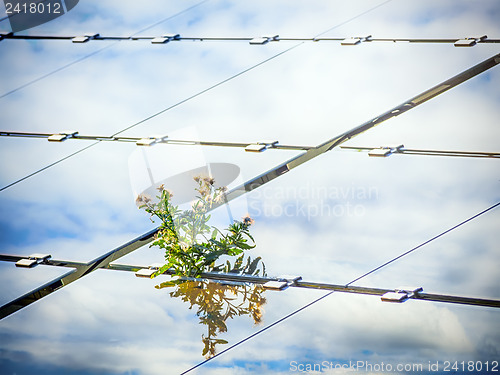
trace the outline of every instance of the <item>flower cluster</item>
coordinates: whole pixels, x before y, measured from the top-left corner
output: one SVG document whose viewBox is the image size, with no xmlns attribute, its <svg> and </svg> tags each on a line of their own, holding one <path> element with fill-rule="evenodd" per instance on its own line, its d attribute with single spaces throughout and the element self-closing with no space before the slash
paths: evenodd
<svg viewBox="0 0 500 375">
<path fill-rule="evenodd" d="M 173 205 L 171 201 L 173 194 L 162 185 L 157 189 L 160 193 L 158 203 L 152 202 L 150 198 L 143 196 L 138 196 L 138 201 L 146 212 L 150 213 L 152 219 L 160 219 L 161 223 L 152 246 L 157 246 L 165 250 L 165 257 L 166 263 L 156 274 L 164 273 L 168 269 L 173 270 L 174 275 L 194 277 L 198 277 L 204 272 L 210 271 L 237 272 L 254 274 L 265 273 L 265 268 L 259 269 L 260 256 L 254 260 L 248 258 L 244 266 L 244 251 L 255 247 L 254 238 L 250 235 L 249 228 L 254 222 L 248 215 L 241 221 L 236 221 L 228 227 L 225 233 L 207 224 L 211 216 L 207 213 L 216 205 L 225 201 L 226 187 L 215 188 L 215 179 L 209 177 L 203 177 L 199 176 L 194 178 L 197 185 L 198 200 L 193 203 L 190 210 L 181 211 L 178 207 Z M 219 258 L 239 256 L 233 265 L 228 259 L 226 262 L 217 264 Z"/>
</svg>

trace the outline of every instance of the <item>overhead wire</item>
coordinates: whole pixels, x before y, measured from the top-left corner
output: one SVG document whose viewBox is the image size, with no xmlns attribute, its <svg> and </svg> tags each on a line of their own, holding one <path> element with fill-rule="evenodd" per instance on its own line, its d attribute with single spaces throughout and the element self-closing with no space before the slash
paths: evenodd
<svg viewBox="0 0 500 375">
<path fill-rule="evenodd" d="M 12 94 L 20 90 L 44 79 L 70 67 L 95 55 L 107 49 L 115 46 L 121 40 L 117 40 L 114 37 L 115 42 L 108 45 L 102 48 L 87 54 L 49 72 L 43 75 L 25 83 L 1 95 L 0 94 L 0 99 Z M 211 0 L 204 0 L 179 12 L 173 15 L 169 16 L 146 27 L 132 34 L 132 36 L 136 35 L 152 28 L 158 25 L 176 17 L 189 11 Z M 12 39 L 11 37 L 7 36 L 3 36 L 3 39 Z"/>
<path fill-rule="evenodd" d="M 480 152 L 460 151 L 438 150 L 429 150 L 409 149 L 405 149 L 398 152 L 393 153 L 395 154 L 410 155 L 435 156 L 458 157 L 481 158 L 500 158 L 500 153 L 496 152 Z"/>
<path fill-rule="evenodd" d="M 15 185 L 37 174 L 46 170 L 55 165 L 76 155 L 92 147 L 99 142 L 95 142 L 64 157 L 35 171 L 31 173 L 0 188 L 0 191 L 6 190 L 10 187 Z"/>
</svg>

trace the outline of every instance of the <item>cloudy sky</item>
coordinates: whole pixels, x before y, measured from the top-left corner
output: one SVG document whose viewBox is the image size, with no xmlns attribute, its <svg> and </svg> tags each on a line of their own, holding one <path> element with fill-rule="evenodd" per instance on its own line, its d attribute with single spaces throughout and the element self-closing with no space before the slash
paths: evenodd
<svg viewBox="0 0 500 375">
<path fill-rule="evenodd" d="M 480 44 L 470 48 L 457 48 L 450 44 L 368 43 L 351 47 L 335 42 L 273 42 L 259 47 L 243 42 L 175 42 L 156 46 L 147 41 L 91 41 L 82 45 L 64 41 L 4 40 L 0 42 L 0 130 L 51 133 L 72 129 L 83 135 L 111 135 L 138 123 L 121 136 L 187 135 L 208 141 L 256 142 L 269 139 L 292 145 L 316 145 L 372 118 L 499 52 L 497 44 Z M 370 159 L 366 153 L 336 149 L 309 162 L 235 201 L 232 208 L 236 219 L 248 212 L 257 220 L 252 230 L 258 246 L 251 254 L 263 256 L 269 275 L 295 274 L 309 281 L 344 284 L 500 201 L 498 160 L 399 155 Z M 189 305 L 153 287 L 166 279 L 142 280 L 127 272 L 99 270 L 0 321 L 0 365 L 2 374 L 180 374 L 203 360 L 201 335 L 206 331 Z M 83 0 L 66 15 L 21 34 L 42 35 L 79 35 L 92 32 L 107 36 L 157 36 L 173 32 L 185 37 L 256 37 L 268 34 L 295 37 L 461 38 L 485 35 L 500 39 L 498 1 L 318 1 L 105 1 Z M 421 364 L 467 361 L 500 361 L 500 316 L 496 309 L 413 301 L 398 305 L 382 303 L 378 297 L 335 293 L 190 373 L 207 374 L 290 374 L 300 365 L 324 363 Z M 138 149 L 134 144 L 103 142 L 0 192 L 0 238 L 4 254 L 50 253 L 54 259 L 89 261 L 155 227 L 146 214 L 135 207 L 132 182 L 145 172 L 128 166 Z M 372 147 L 401 144 L 409 148 L 498 152 L 500 71 L 497 67 L 349 141 L 347 145 Z M 499 209 L 489 212 L 398 261 L 356 282 L 360 286 L 394 289 L 403 285 L 422 286 L 426 292 L 499 299 Z M 228 162 L 241 168 L 235 183 L 247 180 L 298 154 L 294 151 L 269 150 L 258 155 L 238 149 L 158 145 L 146 153 L 159 180 L 195 164 Z M 0 137 L 0 186 L 5 186 L 91 144 L 78 139 L 56 144 L 45 140 Z M 256 327 L 247 316 L 232 320 L 222 338 L 234 344 L 323 295 L 322 291 L 291 289 L 281 292 L 266 292 L 263 322 Z M 0 301 L 4 304 L 68 271 L 49 267 L 19 269 L 9 262 L 0 264 Z M 118 263 L 146 265 L 164 259 L 160 250 L 146 246 L 123 258 Z M 72 65 L 20 89 L 24 85 L 81 59 Z M 320 369 L 324 373 L 344 373 L 348 371 Z M 217 220 L 228 220 L 223 209 Z M 10 30 L 6 19 L 0 29 Z"/>
</svg>

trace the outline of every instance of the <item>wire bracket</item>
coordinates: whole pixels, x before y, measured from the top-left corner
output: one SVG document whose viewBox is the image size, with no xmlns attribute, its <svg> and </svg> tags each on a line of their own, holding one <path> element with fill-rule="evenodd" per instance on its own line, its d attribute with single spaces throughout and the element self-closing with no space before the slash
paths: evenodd
<svg viewBox="0 0 500 375">
<path fill-rule="evenodd" d="M 288 283 L 285 281 L 269 281 L 265 283 L 264 282 L 263 287 L 264 289 L 269 290 L 281 291 L 286 289 L 287 287 L 288 289 Z"/>
<path fill-rule="evenodd" d="M 44 263 L 50 259 L 52 255 L 48 254 L 43 254 L 35 253 L 37 254 L 33 254 L 26 258 L 21 259 L 15 263 L 16 268 L 17 267 L 28 268 L 32 268 L 38 265 L 39 264 Z"/>
</svg>

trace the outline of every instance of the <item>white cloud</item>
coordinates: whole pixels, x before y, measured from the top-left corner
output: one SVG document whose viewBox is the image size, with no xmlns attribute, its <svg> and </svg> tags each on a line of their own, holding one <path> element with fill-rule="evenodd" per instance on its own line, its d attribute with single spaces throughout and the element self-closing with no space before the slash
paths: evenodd
<svg viewBox="0 0 500 375">
<path fill-rule="evenodd" d="M 323 155 L 248 195 L 250 201 L 278 211 L 258 214 L 254 232 L 259 247 L 252 252 L 263 257 L 270 274 L 298 274 L 306 280 L 345 283 L 489 206 L 499 199 L 496 161 L 396 155 L 384 160 L 369 158 L 366 154 L 339 150 Z M 253 70 L 124 133 L 129 136 L 168 134 L 183 127 L 196 126 L 201 139 L 250 142 L 273 138 L 284 144 L 317 144 L 374 117 L 498 52 L 493 44 L 461 49 L 448 45 L 366 43 L 352 48 L 333 42 L 306 43 Z M 2 344 L 4 358 L 17 351 L 28 353 L 40 363 L 67 365 L 83 371 L 156 373 L 179 373 L 201 360 L 201 331 L 193 310 L 153 288 L 155 284 L 118 271 L 98 271 L 0 322 L 0 334 L 13 339 Z M 108 135 L 133 124 L 294 45 L 288 41 L 253 47 L 241 42 L 178 42 L 157 46 L 141 41 L 121 43 L 1 100 L 3 130 L 50 132 L 73 128 L 83 134 Z M 497 313 L 484 309 L 411 301 L 400 306 L 382 304 L 377 297 L 334 295 L 211 362 L 198 373 L 289 373 L 289 360 L 369 358 L 376 360 L 409 361 L 417 355 L 422 358 L 491 358 L 500 339 L 490 329 L 498 325 Z M 0 193 L 4 253 L 50 252 L 54 257 L 87 261 L 152 228 L 145 214 L 135 208 L 129 183 L 127 161 L 134 145 L 103 143 Z M 374 146 L 403 143 L 410 148 L 461 149 L 475 151 L 496 151 L 499 68 L 494 69 L 350 141 L 349 145 Z M 497 298 L 496 212 L 492 212 L 359 282 L 363 285 L 392 288 L 409 283 L 421 284 L 425 291 Z M 382 2 L 232 2 L 212 0 L 143 34 L 177 32 L 184 36 L 257 36 L 273 32 L 285 37 L 311 37 Z M 462 37 L 483 34 L 498 38 L 497 2 L 485 0 L 480 7 L 467 1 L 390 2 L 324 35 L 334 37 L 373 35 L 377 37 Z M 127 35 L 196 3 L 169 3 L 99 2 L 85 1 L 59 19 L 28 32 L 51 34 L 95 31 L 107 35 Z M 3 40 L 0 46 L 3 93 L 104 46 L 107 42 L 92 41 L 81 46 L 65 41 L 30 42 Z M 44 140 L 2 139 L 0 180 L 3 186 L 88 144 L 84 141 L 68 141 L 57 145 Z M 208 160 L 223 160 L 241 166 L 243 179 L 249 178 L 296 154 L 271 150 L 257 156 L 234 149 L 206 149 Z M 38 267 L 32 271 L 2 267 L 2 302 L 56 276 L 60 270 Z M 264 321 L 267 325 L 320 295 L 316 292 L 291 290 L 278 294 L 269 294 Z M 363 215 L 308 215 L 301 211 L 283 214 L 283 207 L 314 209 L 349 204 L 362 206 Z M 233 321 L 225 338 L 232 344 L 258 329 L 244 319 Z M 117 262 L 147 264 L 163 256 L 158 250 L 143 248 Z M 317 195 L 323 187 L 346 193 L 370 188 L 376 194 L 367 199 L 350 196 L 328 199 Z"/>
</svg>

